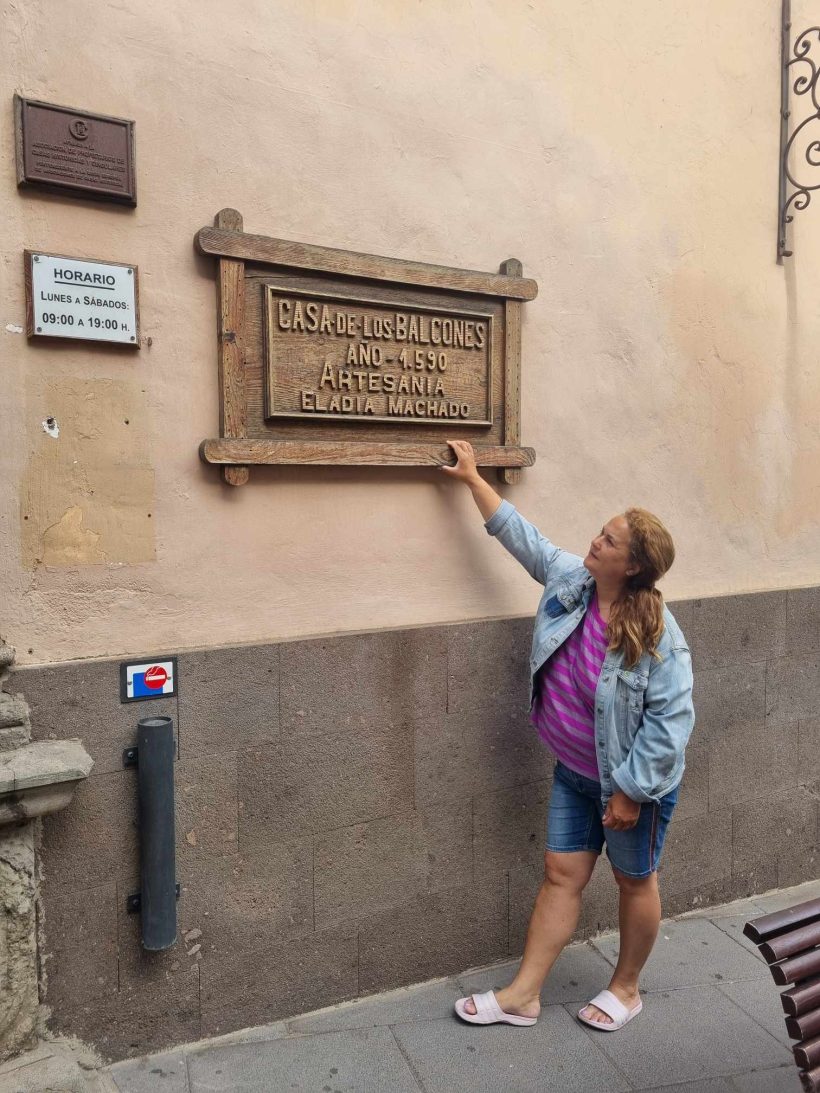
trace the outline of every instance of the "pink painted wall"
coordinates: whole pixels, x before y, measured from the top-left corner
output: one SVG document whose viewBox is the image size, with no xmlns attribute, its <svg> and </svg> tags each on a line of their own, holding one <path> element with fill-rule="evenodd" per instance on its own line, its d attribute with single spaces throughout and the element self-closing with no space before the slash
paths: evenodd
<svg viewBox="0 0 820 1093">
<path fill-rule="evenodd" d="M 820 496 L 820 371 L 817 367 L 820 208 L 797 214 L 794 259 L 775 265 L 779 81 L 777 4 L 729 0 L 720 7 L 640 0 L 632 5 L 378 2 L 181 3 L 30 0 L 8 6 L 0 48 L 0 95 L 8 103 L 0 129 L 5 170 L 0 186 L 4 465 L 0 533 L 7 574 L 0 630 L 28 663 L 527 613 L 536 601 L 531 581 L 486 537 L 468 496 L 434 470 L 257 468 L 248 486 L 230 492 L 197 457 L 198 442 L 218 432 L 213 266 L 193 252 L 192 235 L 226 205 L 242 211 L 248 232 L 488 271 L 515 255 L 541 290 L 525 310 L 522 441 L 537 448 L 538 464 L 505 493 L 554 540 L 581 554 L 604 519 L 633 502 L 657 511 L 673 532 L 680 556 L 664 587 L 670 599 L 820 583 L 817 525 Z M 136 119 L 139 205 L 135 211 L 16 191 L 12 93 Z M 138 355 L 66 344 L 46 347 L 26 343 L 22 252 L 25 247 L 138 264 L 144 346 Z M 41 428 L 48 415 L 60 424 L 57 440 Z"/>
</svg>

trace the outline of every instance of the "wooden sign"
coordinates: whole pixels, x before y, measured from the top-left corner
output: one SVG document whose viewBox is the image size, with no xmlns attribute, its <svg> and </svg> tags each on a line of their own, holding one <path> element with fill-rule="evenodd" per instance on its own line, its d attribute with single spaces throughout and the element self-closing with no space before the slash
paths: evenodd
<svg viewBox="0 0 820 1093">
<path fill-rule="evenodd" d="M 199 252 L 218 259 L 218 343 L 221 411 L 220 437 L 203 441 L 199 452 L 204 461 L 222 466 L 226 481 L 237 486 L 248 480 L 248 465 L 282 463 L 401 465 L 451 465 L 455 460 L 444 438 L 455 435 L 473 443 L 479 466 L 497 466 L 503 481 L 514 482 L 535 459 L 534 450 L 520 446 L 521 304 L 537 295 L 536 282 L 523 278 L 520 261 L 509 259 L 498 274 L 448 268 L 285 241 L 244 233 L 240 213 L 223 209 L 212 228 L 203 228 L 194 239 Z"/>
<path fill-rule="evenodd" d="M 134 265 L 63 256 L 41 252 L 24 251 L 25 271 L 27 333 L 29 338 L 56 338 L 122 344 L 139 349 L 138 270 Z"/>
<path fill-rule="evenodd" d="M 18 186 L 39 188 L 54 192 L 136 206 L 135 141 L 133 121 L 55 105 L 14 95 Z"/>
</svg>

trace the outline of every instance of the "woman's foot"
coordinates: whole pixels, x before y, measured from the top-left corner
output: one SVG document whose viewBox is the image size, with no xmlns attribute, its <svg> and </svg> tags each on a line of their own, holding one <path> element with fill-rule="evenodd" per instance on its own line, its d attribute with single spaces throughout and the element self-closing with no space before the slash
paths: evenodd
<svg viewBox="0 0 820 1093">
<path fill-rule="evenodd" d="M 494 992 L 496 999 L 501 1009 L 508 1014 L 531 1018 L 537 1018 L 540 1013 L 540 999 L 523 999 L 508 988 Z M 465 1010 L 472 1015 L 476 1014 L 475 1006 L 470 996 L 464 1004 Z"/>
<path fill-rule="evenodd" d="M 632 1010 L 637 1006 L 640 1000 L 640 996 L 637 988 L 630 989 L 611 983 L 607 989 L 618 998 L 627 1009 Z M 581 1011 L 584 1016 L 601 1024 L 614 1024 L 612 1018 L 597 1007 L 590 1004 Z"/>
</svg>

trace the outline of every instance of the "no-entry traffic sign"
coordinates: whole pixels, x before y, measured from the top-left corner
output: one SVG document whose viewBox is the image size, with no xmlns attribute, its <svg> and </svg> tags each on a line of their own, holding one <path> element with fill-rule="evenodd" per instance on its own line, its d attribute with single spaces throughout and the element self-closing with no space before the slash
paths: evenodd
<svg viewBox="0 0 820 1093">
<path fill-rule="evenodd" d="M 151 690 L 163 689 L 168 679 L 168 673 L 163 665 L 153 665 L 145 671 L 144 678 L 145 686 Z"/>
<path fill-rule="evenodd" d="M 120 680 L 121 684 L 121 702 L 127 702 L 169 697 L 177 693 L 176 668 L 176 656 L 168 659 L 121 664 Z"/>
</svg>

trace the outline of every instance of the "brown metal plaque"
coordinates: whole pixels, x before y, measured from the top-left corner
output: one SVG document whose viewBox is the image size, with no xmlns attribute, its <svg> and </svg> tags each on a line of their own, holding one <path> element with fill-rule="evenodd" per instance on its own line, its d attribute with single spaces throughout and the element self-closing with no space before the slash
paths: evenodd
<svg viewBox="0 0 820 1093">
<path fill-rule="evenodd" d="M 351 299 L 302 290 L 292 291 L 265 285 L 266 387 L 265 416 L 403 424 L 491 426 L 492 422 L 492 316 L 486 313 Z"/>
<path fill-rule="evenodd" d="M 136 188 L 133 121 L 91 113 L 15 96 L 18 186 L 36 187 L 83 197 L 136 205 Z"/>
</svg>

